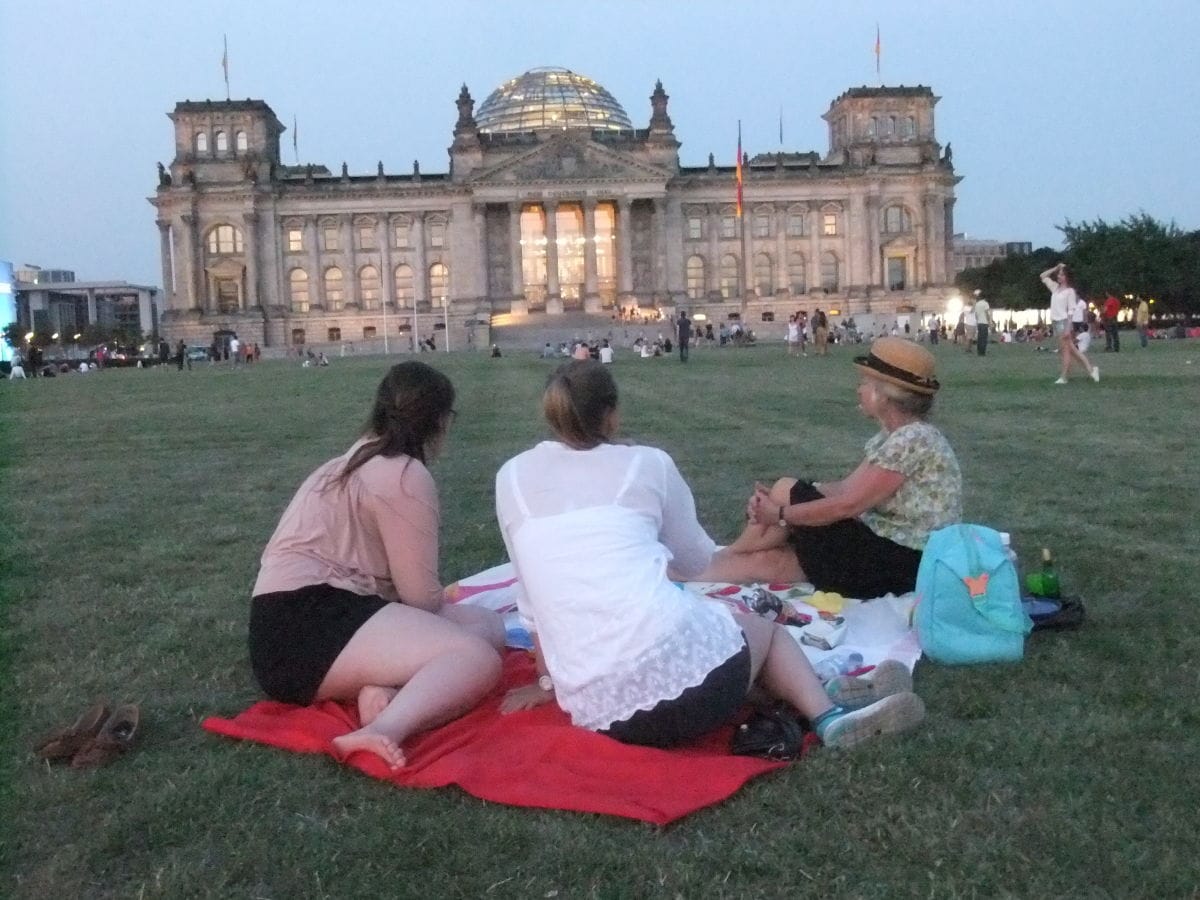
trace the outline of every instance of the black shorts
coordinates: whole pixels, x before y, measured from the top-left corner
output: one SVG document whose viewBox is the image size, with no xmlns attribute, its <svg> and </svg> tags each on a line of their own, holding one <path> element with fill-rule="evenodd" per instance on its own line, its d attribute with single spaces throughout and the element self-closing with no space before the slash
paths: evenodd
<svg viewBox="0 0 1200 900">
<path fill-rule="evenodd" d="M 322 682 L 338 656 L 361 626 L 389 602 L 378 596 L 365 596 L 324 584 L 289 591 L 263 594 L 253 598 L 249 626 L 249 654 L 254 675 L 267 696 L 274 700 L 301 705 L 312 703 Z"/>
<path fill-rule="evenodd" d="M 627 719 L 614 723 L 600 732 L 624 743 L 666 748 L 700 737 L 731 721 L 744 702 L 750 686 L 751 662 L 748 645 L 744 642 L 740 650 L 709 673 L 700 684 L 687 688 L 676 698 L 661 701 L 649 710 L 639 710 Z"/>
<path fill-rule="evenodd" d="M 921 552 L 898 544 L 876 534 L 859 518 L 841 520 L 824 526 L 794 526 L 789 529 L 789 541 L 807 578 L 817 589 L 836 592 L 848 597 L 863 599 L 875 598 L 888 593 L 901 594 L 914 590 Z M 798 480 L 791 490 L 791 503 L 796 504 L 821 499 L 824 495 L 809 482 Z"/>
</svg>

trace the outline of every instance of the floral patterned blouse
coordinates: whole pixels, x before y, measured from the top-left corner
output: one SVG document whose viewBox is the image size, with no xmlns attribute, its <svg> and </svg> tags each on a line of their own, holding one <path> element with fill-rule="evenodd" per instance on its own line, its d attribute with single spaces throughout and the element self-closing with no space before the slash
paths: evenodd
<svg viewBox="0 0 1200 900">
<path fill-rule="evenodd" d="M 866 460 L 873 465 L 904 474 L 905 480 L 897 492 L 877 507 L 862 514 L 860 519 L 876 534 L 908 548 L 923 550 L 931 531 L 962 520 L 962 477 L 956 457 L 948 442 L 938 429 L 927 422 L 917 421 L 902 426 L 891 432 L 880 431 L 865 444 Z"/>
</svg>

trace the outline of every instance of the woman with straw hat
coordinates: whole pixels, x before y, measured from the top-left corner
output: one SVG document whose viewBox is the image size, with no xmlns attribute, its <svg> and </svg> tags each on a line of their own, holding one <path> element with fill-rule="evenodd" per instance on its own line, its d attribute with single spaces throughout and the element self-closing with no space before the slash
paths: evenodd
<svg viewBox="0 0 1200 900">
<path fill-rule="evenodd" d="M 900 337 L 883 337 L 873 342 L 869 354 L 855 359 L 861 377 L 857 391 L 860 410 L 880 424 L 880 431 L 866 443 L 864 460 L 849 475 L 838 481 L 817 483 L 791 478 L 781 478 L 770 488 L 758 484 L 747 508 L 748 524 L 737 540 L 719 552 L 699 580 L 738 582 L 811 582 L 815 587 L 862 599 L 913 590 L 921 553 L 931 532 L 961 519 L 962 478 L 955 454 L 942 433 L 927 421 L 939 385 L 931 352 Z"/>
</svg>

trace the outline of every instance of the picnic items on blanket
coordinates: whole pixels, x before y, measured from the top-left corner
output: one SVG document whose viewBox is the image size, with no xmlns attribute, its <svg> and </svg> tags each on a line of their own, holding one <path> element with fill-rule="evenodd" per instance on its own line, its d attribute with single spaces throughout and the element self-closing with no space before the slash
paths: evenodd
<svg viewBox="0 0 1200 900">
<path fill-rule="evenodd" d="M 918 572 L 914 622 L 922 650 L 935 661 L 948 664 L 964 664 L 1013 661 L 1022 659 L 1025 638 L 1034 625 L 1022 607 L 1016 570 L 1006 553 L 998 532 L 985 526 L 964 523 L 945 527 L 932 533 L 924 550 Z"/>
<path fill-rule="evenodd" d="M 499 699 L 510 689 L 536 680 L 533 658 L 526 652 L 507 652 L 500 686 L 474 709 L 459 719 L 410 739 L 404 747 L 409 764 L 393 771 L 381 757 L 365 752 L 354 753 L 344 763 L 375 778 L 403 787 L 431 788 L 455 785 L 483 800 L 516 806 L 606 814 L 663 825 L 729 798 L 750 779 L 783 766 L 782 762 L 731 755 L 729 748 L 733 727 L 729 725 L 687 746 L 667 750 L 623 744 L 611 738 L 573 726 L 555 703 L 503 716 L 499 711 Z M 298 752 L 333 756 L 331 739 L 359 727 L 354 705 L 325 701 L 304 707 L 262 700 L 231 719 L 208 717 L 201 725 L 209 732 Z"/>
</svg>

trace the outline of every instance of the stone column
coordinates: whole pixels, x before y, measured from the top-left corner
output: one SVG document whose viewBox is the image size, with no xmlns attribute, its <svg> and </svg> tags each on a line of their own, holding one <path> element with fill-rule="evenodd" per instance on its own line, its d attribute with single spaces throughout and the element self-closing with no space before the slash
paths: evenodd
<svg viewBox="0 0 1200 900">
<path fill-rule="evenodd" d="M 394 277 L 392 272 L 391 251 L 391 232 L 392 224 L 389 217 L 385 214 L 381 214 L 376 224 L 376 240 L 379 247 L 380 259 L 381 302 L 382 308 L 386 311 L 389 304 L 394 304 L 395 300 L 394 291 Z"/>
<path fill-rule="evenodd" d="M 243 213 L 246 272 L 245 277 L 245 294 L 242 307 L 243 311 L 259 307 L 258 274 L 258 260 L 259 254 L 257 229 L 259 217 L 255 211 Z"/>
<path fill-rule="evenodd" d="M 168 307 L 173 305 L 175 290 L 172 256 L 170 223 L 159 219 L 156 223 L 160 232 L 160 250 L 164 297 L 167 301 Z"/>
<path fill-rule="evenodd" d="M 97 316 L 96 293 L 95 288 L 88 288 L 86 292 L 87 320 L 89 325 L 93 325 L 97 323 Z M 32 311 L 30 314 L 30 320 L 32 323 Z"/>
<path fill-rule="evenodd" d="M 677 305 L 686 301 L 686 286 L 683 249 L 683 233 L 684 228 L 681 199 L 675 195 L 669 195 L 661 201 L 665 212 L 665 242 L 666 288 L 673 302 Z"/>
<path fill-rule="evenodd" d="M 868 288 L 873 290 L 884 287 L 882 252 L 882 243 L 880 232 L 882 225 L 880 218 L 880 205 L 879 196 L 871 195 L 865 199 L 866 221 L 866 249 L 867 267 L 864 274 Z"/>
<path fill-rule="evenodd" d="M 850 261 L 850 270 L 847 282 L 848 289 L 852 284 L 855 290 L 870 283 L 868 269 L 871 238 L 871 233 L 864 197 L 856 191 L 850 196 L 846 233 L 846 246 Z"/>
<path fill-rule="evenodd" d="M 631 199 L 626 197 L 619 197 L 617 202 L 618 284 L 619 303 L 633 302 L 632 289 L 632 266 Z"/>
<path fill-rule="evenodd" d="M 720 266 L 721 258 L 720 235 L 721 216 L 719 204 L 710 204 L 707 209 L 708 231 L 708 261 L 706 266 L 707 282 L 706 286 L 708 293 L 720 293 Z"/>
<path fill-rule="evenodd" d="M 598 293 L 598 267 L 597 263 L 595 217 L 597 202 L 594 198 L 584 198 L 583 205 L 584 235 L 585 239 L 584 252 L 584 272 L 585 276 L 584 293 L 584 308 L 586 312 L 597 313 L 601 311 L 601 300 Z"/>
<path fill-rule="evenodd" d="M 754 242 L 752 235 L 753 225 L 753 213 L 748 223 L 745 213 L 745 206 L 743 206 L 743 217 L 737 222 L 740 229 L 741 267 L 741 301 L 743 320 L 747 301 L 754 293 L 754 275 L 753 264 Z"/>
<path fill-rule="evenodd" d="M 942 212 L 937 198 L 931 194 L 926 194 L 923 198 L 921 227 L 917 229 L 918 254 L 921 261 L 921 276 L 926 285 L 936 283 L 935 249 L 936 245 L 936 223 Z"/>
<path fill-rule="evenodd" d="M 325 302 L 323 294 L 324 288 L 320 260 L 320 236 L 317 217 L 311 216 L 305 220 L 304 228 L 307 235 L 305 243 L 308 248 L 308 262 L 309 288 L 308 293 L 310 306 L 318 305 L 324 308 Z M 290 295 L 287 303 L 290 308 Z"/>
<path fill-rule="evenodd" d="M 787 240 L 787 209 L 785 203 L 778 203 L 775 208 L 774 217 L 776 232 L 776 248 L 775 285 L 776 291 L 782 290 L 787 291 L 790 297 L 790 283 L 789 252 Z"/>
<path fill-rule="evenodd" d="M 942 215 L 939 220 L 938 243 L 936 256 L 937 264 L 937 283 L 942 284 L 951 282 L 953 270 L 953 251 L 951 239 L 954 232 L 953 213 L 956 197 L 947 197 L 942 204 Z"/>
<path fill-rule="evenodd" d="M 414 303 L 417 308 L 429 304 L 429 278 L 427 268 L 427 256 L 425 243 L 424 212 L 413 213 L 413 225 L 412 232 L 414 247 Z"/>
<path fill-rule="evenodd" d="M 184 288 L 187 299 L 187 309 L 193 309 L 204 310 L 203 295 L 201 289 L 202 283 L 200 279 L 201 272 L 200 251 L 197 219 L 193 212 L 180 216 L 184 226 L 183 236 L 185 245 L 186 277 Z"/>
<path fill-rule="evenodd" d="M 511 300 L 511 312 L 515 315 L 525 315 L 528 311 L 528 306 L 524 294 L 523 259 L 521 240 L 521 230 L 520 219 L 523 205 L 519 200 L 508 203 L 509 219 L 509 239 L 512 299 Z"/>
<path fill-rule="evenodd" d="M 652 235 L 653 235 L 651 260 L 653 279 L 653 288 L 656 302 L 661 303 L 667 299 L 666 258 L 666 207 L 665 198 L 655 198 L 653 202 L 652 220 L 653 224 Z"/>
<path fill-rule="evenodd" d="M 488 255 L 486 217 L 486 207 L 480 203 L 473 207 L 473 220 L 476 238 L 475 243 L 475 278 L 477 285 L 475 296 L 478 302 L 488 299 L 489 294 L 488 275 Z"/>
<path fill-rule="evenodd" d="M 558 267 L 557 225 L 556 219 L 557 211 L 557 201 L 543 201 L 545 227 L 544 231 L 546 243 L 547 288 L 546 309 L 547 313 L 559 314 L 563 312 L 563 308 L 560 290 Z"/>
<path fill-rule="evenodd" d="M 346 304 L 360 304 L 357 274 L 357 261 L 355 247 L 356 234 L 352 216 L 346 215 L 341 218 L 341 226 L 340 230 L 343 237 L 343 245 L 342 256 L 344 261 L 343 270 L 343 289 Z"/>
<path fill-rule="evenodd" d="M 144 333 L 152 333 L 157 331 L 154 316 L 152 300 L 152 291 L 146 290 L 139 290 L 137 294 L 139 306 L 139 329 Z"/>
<path fill-rule="evenodd" d="M 822 286 L 822 247 L 821 243 L 823 226 L 822 215 L 819 202 L 814 201 L 810 204 L 809 213 L 809 266 L 806 275 L 809 291 L 820 290 Z"/>
</svg>

